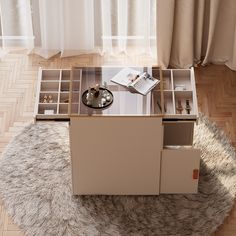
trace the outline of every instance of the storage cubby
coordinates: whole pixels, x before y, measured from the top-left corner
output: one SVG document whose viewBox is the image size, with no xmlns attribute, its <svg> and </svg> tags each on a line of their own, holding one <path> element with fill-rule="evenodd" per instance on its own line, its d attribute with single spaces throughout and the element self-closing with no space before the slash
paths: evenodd
<svg viewBox="0 0 236 236">
<path fill-rule="evenodd" d="M 50 115 L 54 115 L 57 114 L 57 104 L 44 103 L 40 103 L 38 107 L 38 114 Z"/>
<path fill-rule="evenodd" d="M 183 145 L 186 146 L 191 146 L 193 142 L 194 124 L 194 122 L 192 121 L 174 121 L 168 120 L 163 122 L 164 130 L 164 146 L 178 146 L 178 147 Z"/>
<path fill-rule="evenodd" d="M 44 92 L 50 92 L 50 91 L 54 92 L 58 92 L 59 88 L 59 80 L 58 82 L 54 81 L 56 82 L 52 81 L 42 81 L 41 84 L 41 91 Z"/>
<path fill-rule="evenodd" d="M 71 113 L 74 114 L 78 114 L 79 112 L 79 103 L 72 103 L 71 106 Z"/>
<path fill-rule="evenodd" d="M 79 98 L 80 93 L 78 92 L 73 92 L 71 98 L 71 102 L 74 103 L 79 103 L 79 100 L 80 96 Z"/>
<path fill-rule="evenodd" d="M 72 71 L 68 70 L 62 70 L 61 79 L 61 81 L 70 81 L 70 72 Z"/>
<path fill-rule="evenodd" d="M 57 103 L 58 101 L 58 94 L 57 92 L 51 93 L 45 92 L 41 92 L 40 95 L 39 99 L 39 103 Z"/>
<path fill-rule="evenodd" d="M 173 76 L 173 84 L 174 88 L 173 88 L 176 92 L 176 90 L 180 91 L 187 90 L 191 91 L 192 90 L 191 79 L 191 70 L 174 69 L 172 70 Z"/>
<path fill-rule="evenodd" d="M 172 91 L 164 91 L 164 110 L 165 114 L 175 114 L 174 105 L 173 95 Z"/>
<path fill-rule="evenodd" d="M 174 101 L 173 92 L 171 91 L 164 91 L 164 114 L 174 115 L 175 113 L 174 105 Z M 161 114 L 161 92 L 159 91 L 154 91 L 154 113 L 157 114 Z"/>
<path fill-rule="evenodd" d="M 69 103 L 69 92 L 61 92 L 60 95 L 60 103 Z"/>
<path fill-rule="evenodd" d="M 161 95 L 160 91 L 153 91 L 152 96 L 154 97 L 152 98 L 153 104 L 154 114 L 160 114 L 162 113 L 161 108 Z"/>
<path fill-rule="evenodd" d="M 69 82 L 65 81 L 61 81 L 61 85 L 60 90 L 62 92 L 69 92 L 70 86 L 70 82 L 68 81 Z"/>
<path fill-rule="evenodd" d="M 73 72 L 73 80 L 76 81 L 80 81 L 80 79 L 82 72 L 80 69 L 75 69 Z"/>
<path fill-rule="evenodd" d="M 59 114 L 68 114 L 68 106 L 70 105 L 66 104 L 59 104 Z"/>
<path fill-rule="evenodd" d="M 181 115 L 181 114 L 186 115 L 190 115 L 195 113 L 194 110 L 195 109 L 193 103 L 193 95 L 192 91 L 176 91 L 174 92 L 175 96 L 175 108 L 176 112 L 174 113 Z M 182 107 L 182 113 L 180 108 L 180 107 Z"/>
<path fill-rule="evenodd" d="M 59 81 L 60 77 L 60 70 L 42 70 L 42 81 L 46 81 L 51 80 Z"/>
<path fill-rule="evenodd" d="M 76 80 L 72 81 L 72 91 L 75 92 L 79 92 L 80 88 L 80 81 L 76 81 L 78 80 L 74 81 Z"/>
<path fill-rule="evenodd" d="M 170 69 L 165 69 L 167 70 L 162 70 L 163 84 L 163 90 L 172 90 L 173 88 L 172 83 L 173 85 L 172 80 L 172 73 Z M 154 90 L 160 90 L 160 82 L 155 88 Z M 156 75 L 158 79 L 160 77 Z M 154 75 L 153 76 L 154 78 Z"/>
</svg>

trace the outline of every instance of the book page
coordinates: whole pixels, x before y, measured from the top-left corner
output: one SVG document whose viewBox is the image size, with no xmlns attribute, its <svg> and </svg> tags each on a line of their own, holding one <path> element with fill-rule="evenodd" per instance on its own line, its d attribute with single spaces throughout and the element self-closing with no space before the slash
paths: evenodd
<svg viewBox="0 0 236 236">
<path fill-rule="evenodd" d="M 140 72 L 136 70 L 129 68 L 125 68 L 123 69 L 112 78 L 111 81 L 124 86 L 130 86 L 133 81 L 132 80 L 133 76 L 135 76 L 136 74 L 136 76 L 140 74 Z"/>
<path fill-rule="evenodd" d="M 145 78 L 144 76 L 140 76 L 137 80 L 132 83 L 131 86 L 132 87 L 138 92 L 144 95 L 145 95 L 153 89 L 160 81 L 154 78 Z"/>
</svg>

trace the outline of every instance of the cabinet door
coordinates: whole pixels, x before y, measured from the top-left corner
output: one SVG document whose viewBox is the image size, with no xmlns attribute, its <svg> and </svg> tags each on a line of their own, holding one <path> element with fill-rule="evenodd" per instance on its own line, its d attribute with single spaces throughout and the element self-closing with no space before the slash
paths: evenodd
<svg viewBox="0 0 236 236">
<path fill-rule="evenodd" d="M 161 180 L 160 193 L 197 193 L 198 185 L 199 172 L 200 156 L 200 151 L 195 149 L 187 149 L 181 148 L 183 149 L 177 149 L 173 150 L 167 149 L 162 151 L 161 166 Z"/>
<path fill-rule="evenodd" d="M 71 155 L 72 163 L 72 174 L 73 192 L 80 195 L 87 194 L 135 195 L 146 195 L 159 194 L 160 172 L 160 162 L 163 136 L 162 127 L 162 118 L 152 117 L 97 117 L 71 117 L 70 128 Z"/>
</svg>

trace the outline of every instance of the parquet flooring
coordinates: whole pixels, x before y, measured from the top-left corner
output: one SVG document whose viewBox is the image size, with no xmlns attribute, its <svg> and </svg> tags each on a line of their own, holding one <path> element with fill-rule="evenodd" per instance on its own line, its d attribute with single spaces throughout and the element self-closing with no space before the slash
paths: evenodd
<svg viewBox="0 0 236 236">
<path fill-rule="evenodd" d="M 79 66 L 98 65 L 150 65 L 154 63 L 152 59 L 148 56 L 136 57 L 129 57 L 122 55 L 118 57 L 101 57 L 97 55 L 85 55 L 67 58 L 54 57 L 49 60 L 46 60 L 36 55 L 31 55 L 27 56 L 25 51 L 10 51 L 12 52 L 0 60 L 0 153 L 2 152 L 13 136 L 19 132 L 26 123 L 33 122 L 34 100 L 36 90 L 37 76 L 38 69 L 40 66 L 44 68 L 69 68 L 73 65 Z M 236 73 L 224 66 L 211 65 L 209 66 L 196 68 L 196 83 L 199 106 L 199 110 L 209 116 L 211 120 L 215 121 L 226 133 L 236 148 Z M 23 232 L 17 227 L 7 215 L 2 201 L 0 199 L 0 236 L 24 236 Z M 236 204 L 230 215 L 214 236 L 236 236 Z"/>
</svg>

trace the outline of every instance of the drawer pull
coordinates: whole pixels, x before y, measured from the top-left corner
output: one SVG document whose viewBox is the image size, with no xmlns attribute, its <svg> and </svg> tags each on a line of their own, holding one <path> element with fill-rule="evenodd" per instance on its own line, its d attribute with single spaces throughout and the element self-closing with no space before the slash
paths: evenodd
<svg viewBox="0 0 236 236">
<path fill-rule="evenodd" d="M 193 172 L 193 179 L 198 179 L 199 177 L 199 170 L 198 169 L 194 169 Z"/>
</svg>

